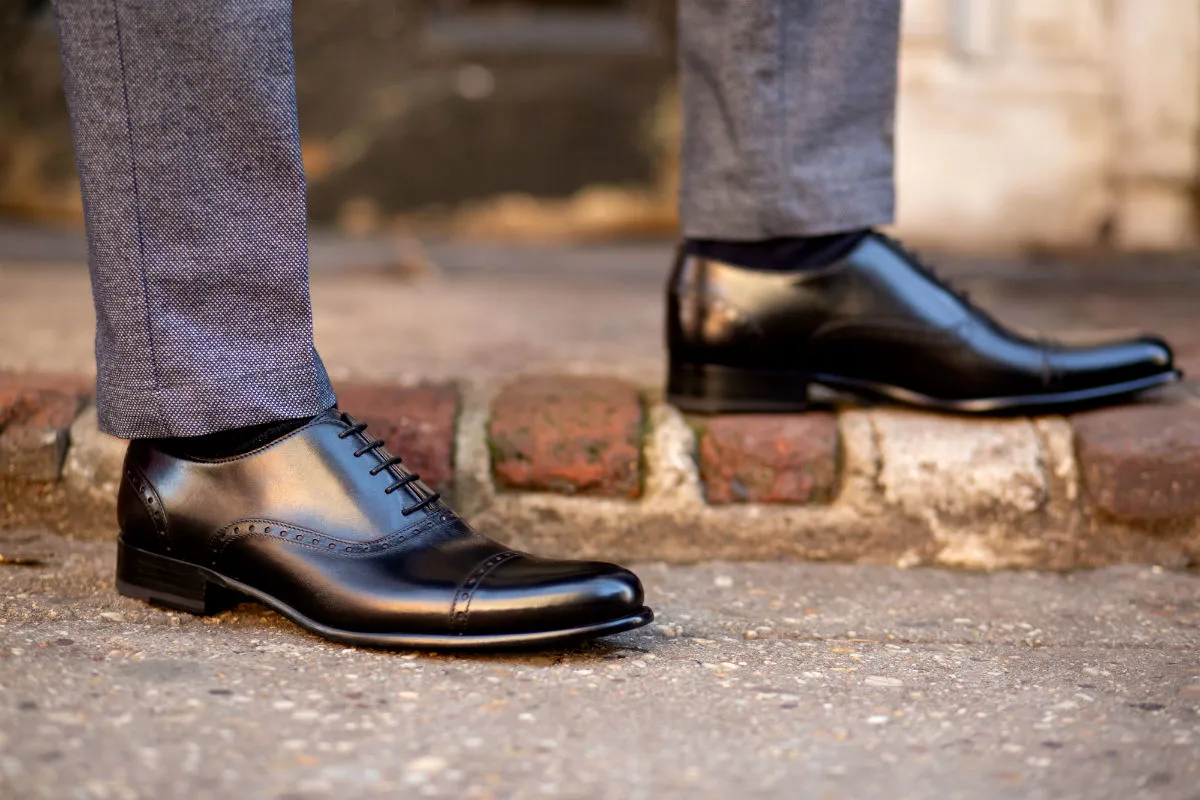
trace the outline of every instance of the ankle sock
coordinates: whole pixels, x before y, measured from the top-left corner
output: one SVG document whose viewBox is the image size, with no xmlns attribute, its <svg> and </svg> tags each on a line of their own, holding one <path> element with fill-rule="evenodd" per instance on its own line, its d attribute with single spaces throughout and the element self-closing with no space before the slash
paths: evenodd
<svg viewBox="0 0 1200 800">
<path fill-rule="evenodd" d="M 314 417 L 305 417 L 270 422 L 224 430 L 199 436 L 152 439 L 154 446 L 166 453 L 180 458 L 201 459 L 215 459 L 235 457 L 249 452 L 278 439 L 307 424 Z"/>
<path fill-rule="evenodd" d="M 800 271 L 825 267 L 850 252 L 870 230 L 857 230 L 848 232 L 808 237 L 787 237 L 753 241 L 733 241 L 702 239 L 686 239 L 684 245 L 686 251 L 697 256 L 752 269 L 776 271 Z"/>
</svg>

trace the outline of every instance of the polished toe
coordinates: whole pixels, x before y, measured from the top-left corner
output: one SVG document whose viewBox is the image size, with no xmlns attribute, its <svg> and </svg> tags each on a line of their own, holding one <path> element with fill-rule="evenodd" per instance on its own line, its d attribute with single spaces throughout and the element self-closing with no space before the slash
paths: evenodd
<svg viewBox="0 0 1200 800">
<path fill-rule="evenodd" d="M 631 616 L 642 610 L 644 602 L 643 588 L 638 578 L 631 572 L 613 564 L 598 562 L 559 561 L 515 554 L 488 572 L 469 592 L 461 593 L 456 604 L 457 627 L 467 635 L 489 635 L 525 632 L 543 627 L 568 627 L 597 625 Z"/>
<path fill-rule="evenodd" d="M 1078 390 L 1130 382 L 1173 372 L 1175 368 L 1172 350 L 1164 340 L 1153 336 L 1145 336 L 1134 339 L 1087 347 L 1052 347 L 1047 354 L 1054 379 L 1060 386 L 1054 387 L 1070 390 Z"/>
<path fill-rule="evenodd" d="M 1172 350 L 1167 342 L 1156 336 L 1146 336 L 1137 341 L 1137 349 L 1138 363 L 1143 364 L 1155 372 L 1169 371 L 1174 369 L 1174 358 Z"/>
</svg>

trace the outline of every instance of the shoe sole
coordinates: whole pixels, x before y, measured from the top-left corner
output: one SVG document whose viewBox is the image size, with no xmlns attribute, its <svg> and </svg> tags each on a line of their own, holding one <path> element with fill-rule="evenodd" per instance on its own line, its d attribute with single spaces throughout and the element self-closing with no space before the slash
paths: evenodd
<svg viewBox="0 0 1200 800">
<path fill-rule="evenodd" d="M 332 641 L 366 647 L 395 649 L 450 650 L 488 650 L 537 648 L 574 642 L 619 633 L 647 625 L 655 618 L 653 612 L 648 606 L 631 615 L 597 624 L 566 629 L 493 635 L 461 635 L 366 633 L 343 630 L 319 623 L 270 595 L 204 567 L 142 550 L 119 541 L 116 589 L 122 595 L 156 605 L 203 616 L 218 613 L 246 601 L 260 602 L 309 632 Z"/>
<path fill-rule="evenodd" d="M 712 365 L 677 365 L 671 368 L 668 385 L 668 401 L 685 412 L 704 414 L 731 413 L 783 413 L 804 411 L 810 407 L 809 390 L 814 385 L 871 402 L 886 401 L 927 410 L 960 414 L 1019 414 L 1074 410 L 1100 405 L 1179 381 L 1183 373 L 1172 370 L 1136 380 L 1081 390 L 1036 395 L 950 400 L 931 397 L 899 387 L 827 375 L 749 370 Z"/>
</svg>

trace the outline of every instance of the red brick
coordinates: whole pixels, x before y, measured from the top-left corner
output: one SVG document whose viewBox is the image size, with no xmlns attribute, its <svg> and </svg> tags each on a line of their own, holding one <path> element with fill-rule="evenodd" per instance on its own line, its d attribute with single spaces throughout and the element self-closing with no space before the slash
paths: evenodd
<svg viewBox="0 0 1200 800">
<path fill-rule="evenodd" d="M 496 481 L 503 488 L 595 496 L 635 498 L 640 493 L 640 447 L 644 412 L 636 389 L 627 383 L 609 378 L 553 376 L 523 379 L 506 387 L 494 400 L 488 438 Z"/>
<path fill-rule="evenodd" d="M 699 437 L 699 466 L 708 501 L 713 504 L 746 503 L 809 503 L 828 502 L 836 494 L 838 478 L 838 436 L 835 414 L 819 412 L 800 415 L 736 415 L 708 418 L 697 422 Z"/>
<path fill-rule="evenodd" d="M 0 372 L 0 390 L 24 390 L 28 391 L 55 390 L 80 394 L 86 396 L 94 392 L 95 382 L 93 377 L 76 374 L 51 373 L 7 372 Z"/>
<path fill-rule="evenodd" d="M 404 459 L 405 466 L 421 475 L 425 483 L 438 490 L 448 490 L 454 481 L 453 462 L 455 428 L 459 407 L 459 395 L 455 386 L 449 384 L 412 386 L 345 384 L 338 387 L 339 407 L 369 426 L 368 432 L 385 441 L 389 452 Z"/>
<path fill-rule="evenodd" d="M 28 482 L 53 482 L 59 479 L 69 439 L 69 429 L 83 404 L 89 384 L 86 380 L 69 376 L 56 376 L 5 373 L 0 375 L 0 477 Z"/>
<path fill-rule="evenodd" d="M 1087 495 L 1092 505 L 1103 514 L 1123 521 L 1152 523 L 1179 520 L 1187 521 L 1200 517 L 1200 404 L 1183 402 L 1135 405 L 1090 412 L 1073 417 L 1077 457 Z"/>
</svg>

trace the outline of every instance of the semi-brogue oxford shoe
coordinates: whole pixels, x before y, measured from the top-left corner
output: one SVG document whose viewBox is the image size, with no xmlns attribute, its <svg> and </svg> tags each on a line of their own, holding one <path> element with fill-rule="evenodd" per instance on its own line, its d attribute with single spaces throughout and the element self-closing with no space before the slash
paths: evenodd
<svg viewBox="0 0 1200 800">
<path fill-rule="evenodd" d="M 248 599 L 263 603 L 308 630 L 329 639 L 364 646 L 444 649 L 537 646 L 611 634 L 645 625 L 653 619 L 635 574 L 609 563 L 541 559 L 513 550 L 474 531 L 352 418 L 334 409 L 278 440 L 243 456 L 210 461 L 176 458 L 141 440 L 130 443 L 118 499 L 119 525 L 117 588 L 123 595 L 198 614 L 212 614 Z"/>
<path fill-rule="evenodd" d="M 1146 336 L 1091 346 L 1073 346 L 1025 336 L 1007 329 L 944 284 L 912 254 L 887 236 L 870 232 L 843 258 L 821 269 L 779 272 L 748 269 L 680 252 L 668 287 L 667 338 L 669 353 L 668 397 L 680 409 L 698 413 L 796 411 L 807 407 L 810 386 L 817 385 L 868 400 L 884 400 L 927 409 L 964 413 L 1037 413 L 1106 404 L 1179 379 L 1168 344 L 1156 337 Z"/>
</svg>

